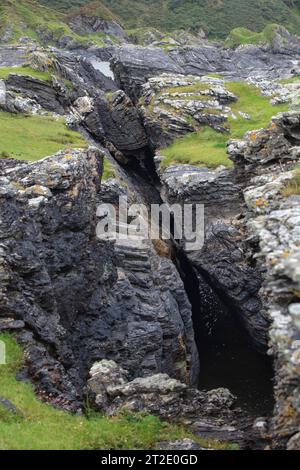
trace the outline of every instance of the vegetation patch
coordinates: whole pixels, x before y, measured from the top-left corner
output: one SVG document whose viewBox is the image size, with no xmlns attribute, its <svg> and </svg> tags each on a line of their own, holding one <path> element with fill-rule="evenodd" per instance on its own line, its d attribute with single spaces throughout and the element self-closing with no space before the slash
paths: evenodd
<svg viewBox="0 0 300 470">
<path fill-rule="evenodd" d="M 163 162 L 163 166 L 167 166 L 178 163 L 187 163 L 200 166 L 206 166 L 214 169 L 220 165 L 229 166 L 233 166 L 227 155 L 227 141 L 230 139 L 242 139 L 246 132 L 257 129 L 266 127 L 275 113 L 288 111 L 288 105 L 284 104 L 275 106 L 271 105 L 270 99 L 261 95 L 259 89 L 244 82 L 229 82 L 226 87 L 238 97 L 238 101 L 230 106 L 235 117 L 229 117 L 228 122 L 228 134 L 224 133 L 220 133 L 206 126 L 200 132 L 189 134 L 177 140 L 171 145 L 161 151 L 166 158 Z M 247 113 L 251 119 L 247 120 L 238 113 L 240 112 Z"/>
<path fill-rule="evenodd" d="M 111 178 L 115 178 L 116 176 L 116 172 L 114 167 L 106 157 L 104 159 L 104 167 L 102 177 L 102 181 L 105 181 Z"/>
<path fill-rule="evenodd" d="M 0 79 L 6 80 L 9 76 L 11 74 L 17 74 L 27 76 L 38 79 L 44 81 L 51 82 L 51 75 L 49 72 L 45 72 L 37 70 L 34 69 L 28 66 L 21 66 L 19 67 L 0 67 Z"/>
<path fill-rule="evenodd" d="M 1 334 L 0 340 L 6 344 L 7 365 L 0 365 L 0 396 L 10 401 L 19 412 L 17 416 L 0 406 L 0 450 L 7 450 L 111 450 L 125 450 L 154 449 L 157 442 L 165 440 L 174 440 L 186 438 L 191 438 L 199 442 L 202 447 L 221 449 L 236 449 L 235 444 L 222 443 L 200 439 L 189 432 L 183 427 L 164 423 L 154 416 L 127 413 L 121 416 L 108 418 L 94 412 L 89 412 L 83 416 L 74 415 L 54 408 L 48 404 L 38 400 L 30 383 L 21 382 L 16 379 L 16 375 L 22 366 L 24 359 L 22 350 L 13 337 L 7 334 Z"/>
<path fill-rule="evenodd" d="M 272 44 L 275 37 L 276 33 L 280 26 L 276 24 L 268 24 L 262 32 L 256 32 L 249 29 L 240 27 L 232 30 L 225 43 L 226 47 L 237 47 L 237 46 L 250 44 L 257 45 L 263 43 L 268 44 Z"/>
<path fill-rule="evenodd" d="M 57 120 L 50 116 L 29 116 L 21 114 L 13 114 L 0 111 L 0 156 L 20 159 L 25 160 L 38 160 L 46 156 L 51 155 L 63 149 L 69 149 L 85 147 L 87 144 L 80 134 L 68 129 L 63 118 Z"/>
<path fill-rule="evenodd" d="M 288 84 L 299 83 L 300 79 L 300 76 L 299 75 L 286 79 L 284 79 L 280 80 L 280 83 L 284 84 Z"/>
<path fill-rule="evenodd" d="M 213 37 L 225 39 L 233 28 L 240 27 L 251 29 L 258 32 L 263 30 L 271 21 L 284 26 L 293 32 L 298 33 L 300 28 L 299 0 L 222 0 L 216 1 L 198 0 L 103 0 L 98 4 L 107 6 L 114 14 L 121 18 L 128 29 L 145 28 L 156 28 L 165 32 L 182 29 L 196 31 L 202 28 Z M 89 0 L 39 0 L 45 4 L 67 11 L 71 7 L 86 4 Z"/>
<path fill-rule="evenodd" d="M 38 1 L 30 0 L 1 0 L 0 9 L 0 37 L 5 36 L 5 42 L 13 44 L 17 42 L 20 38 L 25 36 L 35 41 L 50 44 L 55 44 L 64 38 L 75 42 L 79 45 L 85 47 L 93 42 L 101 46 L 104 44 L 101 35 L 90 35 L 82 36 L 71 30 L 67 23 L 67 16 L 63 13 L 53 9 L 48 8 L 50 2 L 45 2 L 48 6 L 42 5 Z M 105 6 L 103 10 L 107 10 Z"/>
<path fill-rule="evenodd" d="M 282 194 L 285 197 L 289 197 L 295 195 L 300 195 L 300 166 L 298 166 L 295 170 L 293 179 L 289 181 L 285 188 L 283 189 Z"/>
</svg>

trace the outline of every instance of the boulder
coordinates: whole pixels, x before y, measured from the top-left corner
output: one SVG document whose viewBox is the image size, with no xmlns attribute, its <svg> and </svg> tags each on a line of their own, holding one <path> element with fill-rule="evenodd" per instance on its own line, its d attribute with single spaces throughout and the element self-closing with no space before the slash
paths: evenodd
<svg viewBox="0 0 300 470">
<path fill-rule="evenodd" d="M 94 405 L 96 409 L 111 415 L 120 413 L 124 411 L 153 413 L 163 419 L 174 420 L 182 420 L 189 417 L 195 418 L 200 414 L 214 416 L 228 413 L 234 404 L 235 398 L 227 389 L 221 389 L 205 393 L 194 389 L 190 389 L 184 384 L 164 374 L 158 374 L 128 381 L 128 373 L 119 367 L 112 361 L 103 361 L 94 365 L 90 372 L 91 377 L 88 382 L 88 394 L 94 398 Z"/>
</svg>

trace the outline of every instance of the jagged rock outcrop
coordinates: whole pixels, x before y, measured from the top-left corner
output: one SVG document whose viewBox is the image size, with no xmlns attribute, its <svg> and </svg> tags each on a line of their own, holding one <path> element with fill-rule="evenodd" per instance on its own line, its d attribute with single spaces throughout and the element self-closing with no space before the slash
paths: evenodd
<svg viewBox="0 0 300 470">
<path fill-rule="evenodd" d="M 94 364 L 90 372 L 90 378 L 88 382 L 88 395 L 93 398 L 97 409 L 110 415 L 117 414 L 125 410 L 135 412 L 146 412 L 157 415 L 164 419 L 180 421 L 190 417 L 194 419 L 198 417 L 217 416 L 221 418 L 222 414 L 228 415 L 236 398 L 226 389 L 213 390 L 208 393 L 201 392 L 196 389 L 192 389 L 165 374 L 159 374 L 144 378 L 138 378 L 132 381 L 128 381 L 128 372 L 119 367 L 112 361 L 103 361 Z"/>
<path fill-rule="evenodd" d="M 45 114 L 45 110 L 38 104 L 36 100 L 22 96 L 18 93 L 12 92 L 6 92 L 6 86 L 4 81 L 0 81 L 0 109 L 7 112 L 16 114 L 20 113 L 31 114 L 31 115 L 38 114 Z"/>
<path fill-rule="evenodd" d="M 25 347 L 27 368 L 22 376 L 33 380 L 40 394 L 58 405 L 78 410 L 82 405 L 89 370 L 94 363 L 103 360 L 111 360 L 126 371 L 117 384 L 112 376 L 102 390 L 95 390 L 97 407 L 112 413 L 128 408 L 153 412 L 165 417 L 191 416 L 197 410 L 204 416 L 209 402 L 212 415 L 222 408 L 218 397 L 188 389 L 184 384 L 197 384 L 199 368 L 195 336 L 197 316 L 222 315 L 224 302 L 235 320 L 240 319 L 258 349 L 265 352 L 269 337 L 276 370 L 276 408 L 273 423 L 274 445 L 299 448 L 299 216 L 299 197 L 283 198 L 282 189 L 293 176 L 292 171 L 300 156 L 300 118 L 297 112 L 282 115 L 274 119 L 269 129 L 249 133 L 244 141 L 230 142 L 228 150 L 236 168 L 210 170 L 183 165 L 160 170 L 161 197 L 169 203 L 204 204 L 206 209 L 205 242 L 201 249 L 184 254 L 176 244 L 177 252 L 184 256 L 190 271 L 179 274 L 171 258 L 170 246 L 161 241 L 137 244 L 135 240 L 114 243 L 96 237 L 97 207 L 102 203 L 118 204 L 119 195 L 127 195 L 130 203 L 161 202 L 156 188 L 148 182 L 156 175 L 149 173 L 147 182 L 143 180 L 141 169 L 152 156 L 149 139 L 154 146 L 168 140 L 173 123 L 177 135 L 195 129 L 186 122 L 164 116 L 169 127 L 161 137 L 162 126 L 149 123 L 135 103 L 146 89 L 145 100 L 152 98 L 152 88 L 161 93 L 161 78 L 150 78 L 149 85 L 143 85 L 147 78 L 167 71 L 171 87 L 175 83 L 199 83 L 204 81 L 180 75 L 186 72 L 198 74 L 220 70 L 235 78 L 248 74 L 252 66 L 268 77 L 291 71 L 296 57 L 251 46 L 232 51 L 207 45 L 170 50 L 130 47 L 115 49 L 114 72 L 125 91 L 117 90 L 118 86 L 94 68 L 89 60 L 73 54 L 58 52 L 51 65 L 53 84 L 13 74 L 7 80 L 6 107 L 13 112 L 43 112 L 43 108 L 69 115 L 68 122 L 86 131 L 113 152 L 122 164 L 133 163 L 121 172 L 123 178 L 100 183 L 103 170 L 102 157 L 108 155 L 107 150 L 94 148 L 66 151 L 36 163 L 0 160 L 1 245 L 0 250 L 0 331 L 14 331 Z M 223 110 L 235 99 L 217 79 L 210 79 L 209 94 L 200 89 L 199 96 L 217 101 L 213 108 Z M 176 96 L 170 105 L 170 96 L 163 96 L 161 102 L 178 110 L 199 115 L 199 103 Z M 192 319 L 192 310 L 183 281 L 190 275 L 197 288 L 198 312 L 193 303 L 194 326 Z M 0 49 L 2 63 L 9 63 L 9 50 Z M 217 434 L 225 424 L 216 420 L 212 427 Z M 41 66 L 45 58 L 35 55 L 32 63 Z M 72 82 L 72 90 L 64 88 L 64 79 Z"/>
<path fill-rule="evenodd" d="M 279 162 L 286 168 L 299 159 L 300 127 L 299 112 L 295 111 L 294 112 L 284 113 L 274 117 L 268 129 L 263 129 L 246 133 L 247 141 L 231 141 L 228 145 L 228 151 L 231 159 L 235 163 L 239 180 L 245 183 L 245 179 L 250 176 L 257 176 L 265 172 L 265 167 L 271 167 Z"/>
<path fill-rule="evenodd" d="M 25 346 L 29 374 L 34 380 L 39 389 L 58 403 L 78 407 L 89 368 L 95 361 L 107 358 L 113 359 L 128 370 L 131 378 L 162 372 L 186 382 L 196 382 L 198 373 L 198 357 L 194 339 L 190 305 L 181 280 L 171 260 L 158 255 L 151 242 L 140 248 L 135 245 L 115 246 L 110 242 L 96 237 L 97 208 L 101 201 L 113 202 L 118 199 L 120 188 L 118 184 L 101 186 L 102 160 L 104 153 L 95 148 L 84 150 L 71 150 L 32 164 L 1 159 L 1 298 L 0 313 L 2 329 L 19 328 L 18 336 Z"/>
<path fill-rule="evenodd" d="M 140 97 L 142 85 L 151 77 L 158 75 L 164 72 L 178 73 L 182 73 L 185 71 L 173 61 L 164 50 L 157 48 L 145 48 L 137 46 L 130 45 L 123 47 L 123 46 L 116 50 L 112 62 L 112 66 L 118 85 L 135 101 Z"/>
<path fill-rule="evenodd" d="M 106 103 L 100 103 L 97 111 L 103 126 L 106 138 L 115 145 L 117 149 L 125 153 L 127 152 L 133 154 L 135 151 L 140 150 L 147 146 L 148 142 L 148 138 L 144 128 L 138 111 L 126 94 L 122 91 L 119 91 L 107 97 Z"/>
<path fill-rule="evenodd" d="M 262 305 L 258 294 L 262 280 L 261 273 L 251 266 L 247 259 L 250 248 L 245 241 L 244 234 L 236 218 L 242 211 L 242 196 L 241 187 L 235 183 L 234 171 L 229 169 L 211 170 L 184 165 L 170 167 L 161 172 L 162 190 L 162 197 L 171 204 L 177 203 L 183 204 L 204 204 L 205 240 L 202 248 L 188 252 L 187 255 L 198 277 L 200 292 L 200 296 L 206 297 L 205 281 L 220 295 L 243 322 L 257 348 L 263 350 L 267 348 L 267 338 L 268 322 L 262 310 Z M 201 309 L 199 304 L 199 316 Z"/>
<path fill-rule="evenodd" d="M 59 73 L 74 84 L 80 93 L 83 94 L 89 91 L 91 95 L 97 95 L 101 90 L 104 92 L 113 92 L 118 90 L 118 87 L 112 79 L 106 76 L 99 70 L 93 66 L 93 60 L 95 57 L 93 53 L 79 51 L 73 53 L 60 50 L 56 52 L 57 61 L 53 65 L 58 68 Z M 111 55 L 108 51 L 109 48 L 97 48 L 94 52 L 98 54 L 100 62 L 103 61 L 108 61 Z M 107 53 L 109 57 L 105 57 Z"/>
<path fill-rule="evenodd" d="M 20 93 L 31 99 L 33 99 L 41 105 L 45 109 L 60 114 L 64 114 L 64 109 L 70 102 L 70 94 L 68 89 L 62 82 L 54 81 L 52 84 L 45 81 L 24 75 L 10 74 L 7 80 L 5 81 L 7 90 L 17 93 Z"/>
<path fill-rule="evenodd" d="M 165 147 L 175 139 L 184 135 L 189 132 L 196 132 L 203 126 L 209 126 L 220 132 L 227 132 L 226 122 L 228 117 L 234 115 L 229 105 L 237 101 L 237 97 L 226 89 L 224 80 L 208 77 L 199 77 L 188 75 L 165 74 L 150 78 L 142 88 L 142 95 L 139 102 L 143 117 L 144 125 L 152 144 L 157 148 Z"/>
<path fill-rule="evenodd" d="M 267 47 L 271 48 L 272 51 L 276 53 L 286 54 L 287 55 L 299 54 L 300 50 L 300 43 L 299 36 L 293 34 L 288 31 L 285 27 L 278 25 L 273 31 L 273 36 L 271 42 Z"/>
<path fill-rule="evenodd" d="M 273 446 L 285 446 L 289 449 L 299 449 L 300 412 L 299 403 L 300 386 L 299 379 L 299 270 L 300 262 L 299 245 L 300 201 L 297 195 L 285 196 L 284 190 L 293 177 L 293 168 L 299 160 L 299 148 L 298 131 L 300 119 L 299 113 L 292 112 L 276 116 L 268 129 L 255 133 L 249 133 L 244 142 L 231 142 L 229 149 L 232 158 L 242 170 L 240 174 L 246 183 L 244 194 L 248 209 L 248 233 L 259 242 L 257 257 L 267 268 L 260 294 L 272 323 L 270 329 L 270 349 L 275 361 L 275 392 L 276 404 L 273 421 Z"/>
<path fill-rule="evenodd" d="M 163 199 L 167 198 L 170 203 L 180 202 L 182 204 L 198 203 L 205 205 L 205 218 L 207 223 L 213 221 L 218 221 L 221 213 L 223 219 L 229 219 L 235 216 L 241 210 L 242 196 L 239 186 L 234 183 L 234 171 L 230 169 L 219 168 L 215 170 L 187 165 L 173 165 L 161 170 L 162 191 Z"/>
<path fill-rule="evenodd" d="M 111 21 L 104 19 L 98 16 L 89 15 L 85 14 L 79 14 L 70 16 L 68 23 L 72 30 L 79 35 L 83 35 L 92 33 L 103 33 L 108 35 L 119 39 L 123 41 L 127 41 L 127 35 L 123 28 L 115 21 L 111 20 Z"/>
<path fill-rule="evenodd" d="M 114 72 L 119 85 L 132 99 L 137 100 L 141 94 L 141 87 L 149 78 L 165 72 L 184 74 L 190 74 L 200 76 L 210 73 L 223 73 L 230 77 L 237 79 L 244 79 L 259 75 L 265 78 L 277 78 L 294 73 L 298 73 L 297 62 L 300 56 L 300 49 L 296 49 L 291 53 L 286 49 L 279 52 L 262 46 L 247 45 L 234 49 L 226 49 L 214 44 L 205 44 L 200 46 L 174 47 L 167 51 L 162 49 L 129 45 L 124 45 L 114 52 L 113 66 Z"/>
</svg>

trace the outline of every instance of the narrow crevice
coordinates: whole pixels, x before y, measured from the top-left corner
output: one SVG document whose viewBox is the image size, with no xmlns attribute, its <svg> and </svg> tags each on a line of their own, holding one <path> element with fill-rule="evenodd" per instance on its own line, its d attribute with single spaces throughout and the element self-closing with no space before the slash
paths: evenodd
<svg viewBox="0 0 300 470">
<path fill-rule="evenodd" d="M 274 370 L 271 358 L 257 351 L 254 347 L 249 334 L 232 307 L 226 302 L 225 297 L 221 297 L 208 278 L 197 274 L 184 252 L 177 248 L 175 254 L 175 262 L 182 279 L 191 304 L 195 336 L 200 358 L 200 372 L 199 389 L 208 390 L 223 387 L 229 388 L 238 398 L 237 404 L 248 414 L 252 416 L 271 416 L 274 408 L 273 383 Z"/>
<path fill-rule="evenodd" d="M 259 353 L 254 347 L 249 334 L 237 314 L 236 309 L 231 304 L 225 293 L 216 286 L 207 273 L 196 271 L 184 251 L 175 240 L 171 239 L 172 260 L 182 279 L 188 297 L 192 307 L 192 313 L 195 337 L 200 359 L 200 375 L 199 388 L 205 390 L 223 387 L 228 388 L 238 397 L 238 405 L 244 410 L 245 414 L 253 416 L 271 416 L 274 407 L 273 388 L 273 372 L 272 361 L 267 355 Z M 164 202 L 161 197 L 161 183 L 155 167 L 153 151 L 150 147 L 142 151 L 143 161 L 142 167 L 136 154 L 132 156 L 130 165 L 122 165 L 118 162 L 124 173 L 149 206 L 153 204 L 160 204 Z"/>
</svg>

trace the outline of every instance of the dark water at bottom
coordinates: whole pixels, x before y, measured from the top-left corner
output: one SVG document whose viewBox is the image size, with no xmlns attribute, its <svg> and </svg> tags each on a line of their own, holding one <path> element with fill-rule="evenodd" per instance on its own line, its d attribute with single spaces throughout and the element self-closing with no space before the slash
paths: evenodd
<svg viewBox="0 0 300 470">
<path fill-rule="evenodd" d="M 237 404 L 248 414 L 254 417 L 271 416 L 274 408 L 274 397 L 273 384 L 274 372 L 271 358 L 255 349 L 252 340 L 241 319 L 243 315 L 242 308 L 238 311 L 230 306 L 230 303 L 223 292 L 217 291 L 210 281 L 202 276 L 194 270 L 184 254 L 179 250 L 176 258 L 185 288 L 192 306 L 194 330 L 200 358 L 200 377 L 199 388 L 204 391 L 222 387 L 228 388 L 238 399 Z"/>
<path fill-rule="evenodd" d="M 192 306 L 195 335 L 200 357 L 200 379 L 199 388 L 205 390 L 223 387 L 228 388 L 238 399 L 237 404 L 253 416 L 271 416 L 274 405 L 273 382 L 274 371 L 271 358 L 264 354 L 258 352 L 253 345 L 252 340 L 241 319 L 243 313 L 241 308 L 238 312 L 229 306 L 229 302 L 212 288 L 209 284 L 192 270 L 184 258 L 181 258 L 181 265 L 184 269 L 183 279 Z"/>
<path fill-rule="evenodd" d="M 222 387 L 229 388 L 232 393 L 238 397 L 237 404 L 251 415 L 256 416 L 271 416 L 274 405 L 273 390 L 273 371 L 271 359 L 257 352 L 252 346 L 247 335 L 228 317 L 217 325 L 211 336 L 205 337 L 201 334 L 200 361 L 200 379 L 199 388 L 207 390 Z"/>
</svg>

